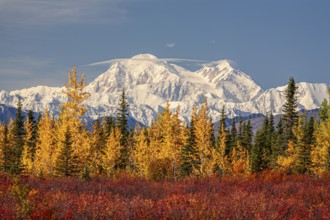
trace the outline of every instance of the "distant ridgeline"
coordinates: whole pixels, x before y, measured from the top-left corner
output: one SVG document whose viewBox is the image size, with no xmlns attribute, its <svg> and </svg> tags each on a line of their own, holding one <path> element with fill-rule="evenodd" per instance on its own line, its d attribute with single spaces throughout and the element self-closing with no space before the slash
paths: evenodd
<svg viewBox="0 0 330 220">
<path fill-rule="evenodd" d="M 14 107 L 8 106 L 4 104 L 0 104 L 0 121 L 6 123 L 10 122 L 11 117 L 14 121 L 16 117 L 15 115 L 17 109 Z M 265 117 L 265 115 L 261 114 L 252 114 L 248 116 L 242 116 L 242 122 L 247 121 L 249 118 L 251 122 L 252 131 L 254 132 L 262 127 L 262 124 Z M 305 113 L 307 117 L 308 118 L 312 116 L 317 120 L 319 120 L 319 116 L 318 115 L 319 109 L 314 109 L 312 110 L 302 110 L 301 109 L 300 114 L 304 114 Z M 141 127 L 145 127 L 147 126 L 137 121 L 133 118 L 128 116 L 128 128 L 133 130 L 137 123 Z M 87 124 L 87 129 L 91 130 L 92 128 L 92 124 L 96 120 L 89 117 L 83 117 L 83 121 Z M 234 119 L 237 123 L 239 120 L 239 116 L 237 116 L 233 118 L 228 118 L 227 117 L 226 122 L 227 128 L 231 126 Z M 282 115 L 275 115 L 274 118 L 274 123 L 276 126 L 279 120 Z M 220 123 L 219 121 L 218 121 L 214 123 L 214 131 L 218 130 Z M 24 116 L 28 115 L 27 114 L 27 111 L 23 111 Z M 35 117 L 37 118 L 38 113 L 34 113 Z M 103 120 L 104 117 L 100 117 L 100 120 Z"/>
</svg>

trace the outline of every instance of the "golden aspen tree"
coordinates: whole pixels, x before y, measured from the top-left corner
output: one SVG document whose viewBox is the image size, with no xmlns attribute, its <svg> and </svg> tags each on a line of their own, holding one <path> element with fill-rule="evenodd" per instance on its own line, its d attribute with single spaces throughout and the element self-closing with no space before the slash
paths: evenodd
<svg viewBox="0 0 330 220">
<path fill-rule="evenodd" d="M 68 99 L 68 102 L 64 103 L 61 107 L 66 111 L 68 111 L 68 117 L 72 117 L 83 116 L 87 110 L 85 106 L 81 105 L 86 99 L 90 97 L 89 93 L 83 91 L 86 86 L 85 78 L 84 73 L 82 73 L 81 80 L 79 81 L 76 69 L 76 67 L 73 67 L 72 72 L 68 72 L 68 84 L 65 84 L 65 91 L 62 91 L 67 95 Z"/>
<path fill-rule="evenodd" d="M 321 122 L 315 133 L 316 143 L 314 148 L 312 148 L 311 157 L 312 162 L 312 166 L 311 170 L 317 175 L 321 175 L 326 172 L 330 172 L 330 120 L 328 117 L 327 119 Z"/>
<path fill-rule="evenodd" d="M 82 170 L 85 167 L 89 165 L 90 149 L 89 136 L 82 121 L 79 117 L 83 116 L 87 109 L 82 103 L 91 95 L 83 91 L 86 85 L 83 73 L 80 81 L 78 78 L 76 68 L 74 67 L 71 72 L 68 73 L 68 84 L 65 84 L 65 91 L 62 91 L 68 96 L 68 101 L 61 106 L 62 110 L 59 117 L 58 130 L 60 131 L 57 138 L 59 141 L 63 139 L 63 134 L 68 127 L 72 141 L 72 145 L 73 157 L 78 159 L 79 163 L 78 170 Z"/>
<path fill-rule="evenodd" d="M 278 165 L 280 170 L 288 171 L 289 170 L 294 166 L 296 159 L 296 155 L 297 155 L 295 151 L 296 151 L 295 148 L 296 148 L 295 143 L 291 140 L 289 140 L 287 149 L 286 150 L 284 154 L 285 155 L 280 155 L 277 160 L 277 165 Z"/>
<path fill-rule="evenodd" d="M 152 163 L 154 167 L 158 167 L 156 165 L 157 163 L 165 165 L 168 167 L 158 168 L 169 174 L 168 178 L 174 178 L 178 177 L 179 173 L 180 163 L 180 153 L 185 141 L 186 136 L 183 127 L 179 118 L 179 107 L 174 115 L 170 110 L 169 102 L 167 102 L 164 111 L 160 113 L 149 129 L 150 147 L 154 153 L 154 160 Z"/>
<path fill-rule="evenodd" d="M 51 176 L 55 174 L 55 165 L 57 153 L 56 138 L 56 131 L 57 131 L 55 122 L 50 115 L 50 114 L 47 108 L 45 112 L 42 116 L 39 122 L 38 127 L 38 134 L 36 152 L 34 163 L 34 175 L 44 175 Z"/>
<path fill-rule="evenodd" d="M 222 131 L 218 133 L 220 133 L 218 150 L 218 154 L 212 154 L 217 157 L 216 158 L 217 163 L 216 164 L 221 174 L 228 174 L 230 169 L 230 163 L 228 157 L 226 153 L 227 147 L 227 133 L 225 130 L 224 126 L 223 126 L 219 129 L 222 129 Z"/>
<path fill-rule="evenodd" d="M 198 114 L 195 125 L 196 145 L 198 150 L 197 155 L 199 161 L 197 166 L 194 167 L 194 172 L 197 175 L 205 176 L 209 176 L 214 174 L 215 164 L 214 159 L 214 155 L 212 155 L 212 124 L 208 117 L 207 103 L 205 100 L 205 102 L 202 106 Z"/>
<path fill-rule="evenodd" d="M 36 146 L 36 137 L 37 139 L 36 130 L 36 122 L 34 121 L 33 112 L 29 110 L 29 114 L 26 121 L 24 122 L 24 126 L 26 133 L 24 139 L 23 151 L 21 165 L 22 163 L 23 168 L 26 173 L 30 173 L 33 169 L 33 165 L 35 156 Z"/>
<path fill-rule="evenodd" d="M 15 146 L 16 142 L 15 135 L 15 121 L 12 119 L 10 119 L 10 120 L 7 127 L 7 140 L 3 150 L 5 155 L 4 162 L 4 169 L 6 172 L 10 172 L 12 173 L 16 166 L 15 165 Z"/>
<path fill-rule="evenodd" d="M 308 172 L 311 167 L 311 146 L 306 143 L 306 129 L 307 125 L 306 123 L 305 116 L 299 116 L 298 120 L 298 124 L 293 128 L 294 137 L 296 141 L 294 143 L 291 139 L 288 144 L 288 147 L 283 156 L 279 156 L 277 162 L 281 169 L 293 171 L 293 172 L 302 174 Z"/>
<path fill-rule="evenodd" d="M 133 137 L 135 145 L 133 150 L 132 157 L 133 162 L 136 169 L 136 173 L 140 176 L 147 177 L 148 175 L 148 170 L 153 154 L 152 149 L 149 147 L 147 129 L 143 128 L 142 130 L 139 126 L 137 126 L 134 131 L 134 135 Z"/>
<path fill-rule="evenodd" d="M 242 147 L 241 143 L 238 140 L 237 145 L 232 151 L 231 160 L 231 174 L 233 175 L 237 175 L 241 176 L 248 175 L 250 170 L 250 162 L 249 153 L 246 148 Z"/>
<path fill-rule="evenodd" d="M 114 172 L 117 164 L 118 164 L 120 158 L 120 154 L 122 146 L 120 145 L 121 133 L 117 128 L 113 128 L 111 131 L 110 135 L 107 140 L 103 155 L 102 156 L 102 166 L 103 168 L 106 172 L 106 174 L 111 176 Z"/>
<path fill-rule="evenodd" d="M 0 122 L 0 172 L 3 171 L 4 159 L 5 155 L 4 152 L 4 148 L 6 140 L 5 133 L 6 133 L 5 130 L 6 129 L 4 124 Z"/>
<path fill-rule="evenodd" d="M 93 124 L 93 132 L 91 133 L 90 144 L 91 147 L 90 152 L 90 158 L 91 166 L 90 168 L 92 172 L 96 172 L 99 173 L 102 171 L 101 160 L 102 153 L 105 147 L 106 139 L 104 134 L 103 129 L 101 126 L 100 119 L 97 119 Z"/>
</svg>

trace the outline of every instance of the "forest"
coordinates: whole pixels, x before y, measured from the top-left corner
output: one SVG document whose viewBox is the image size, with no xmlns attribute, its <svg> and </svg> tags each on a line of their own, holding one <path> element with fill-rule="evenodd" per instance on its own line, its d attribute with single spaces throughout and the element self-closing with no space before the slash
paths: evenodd
<svg viewBox="0 0 330 220">
<path fill-rule="evenodd" d="M 189 125 L 185 125 L 179 118 L 180 108 L 172 112 L 168 103 L 149 127 L 141 127 L 137 125 L 134 129 L 128 130 L 128 114 L 129 106 L 124 88 L 122 91 L 116 114 L 93 122 L 93 129 L 88 129 L 82 118 L 87 109 L 82 103 L 91 95 L 84 92 L 85 83 L 84 74 L 80 80 L 75 67 L 68 74 L 68 81 L 63 92 L 67 95 L 68 101 L 62 104 L 59 115 L 55 115 L 48 110 L 36 116 L 29 110 L 27 117 L 23 116 L 21 99 L 17 104 L 16 118 L 7 123 L 0 123 L 0 219 L 21 218 L 124 218 L 143 219 L 166 218 L 175 219 L 208 218 L 325 218 L 330 215 L 330 188 L 329 184 L 330 158 L 330 100 L 324 100 L 320 109 L 318 118 L 307 118 L 305 114 L 297 114 L 297 86 L 294 79 L 290 78 L 285 92 L 286 102 L 282 108 L 283 114 L 275 126 L 273 114 L 266 116 L 260 129 L 254 134 L 249 120 L 243 122 L 241 118 L 226 126 L 226 109 L 223 105 L 219 129 L 215 132 L 213 123 L 208 113 L 207 99 L 202 106 L 194 106 Z"/>
</svg>

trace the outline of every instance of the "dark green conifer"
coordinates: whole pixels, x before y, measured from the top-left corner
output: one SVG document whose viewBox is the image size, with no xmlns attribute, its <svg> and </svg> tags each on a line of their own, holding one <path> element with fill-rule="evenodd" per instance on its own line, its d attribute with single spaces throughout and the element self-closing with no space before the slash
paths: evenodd
<svg viewBox="0 0 330 220">
<path fill-rule="evenodd" d="M 77 173 L 78 171 L 78 160 L 73 154 L 71 135 L 69 128 L 67 127 L 65 132 L 65 136 L 64 140 L 62 140 L 61 148 L 60 149 L 59 154 L 56 160 L 56 165 L 55 170 L 56 168 L 56 173 L 61 176 L 71 176 Z"/>
<path fill-rule="evenodd" d="M 251 122 L 249 118 L 246 124 L 245 122 L 243 126 L 242 142 L 242 146 L 248 150 L 248 152 L 251 152 L 252 144 L 253 134 L 251 124 Z"/>
<path fill-rule="evenodd" d="M 190 126 L 188 129 L 188 137 L 184 146 L 181 151 L 181 157 L 180 172 L 180 176 L 182 176 L 182 177 L 191 175 L 191 174 L 193 170 L 193 166 L 197 166 L 197 161 L 195 161 L 195 156 L 197 156 L 196 147 L 196 140 L 194 119 L 192 118 L 190 122 Z"/>
<path fill-rule="evenodd" d="M 32 161 L 34 161 L 36 150 L 37 138 L 38 126 L 37 122 L 34 117 L 34 114 L 32 110 L 29 110 L 28 113 L 27 117 L 27 121 L 28 121 L 31 127 L 32 131 L 32 136 L 27 139 L 25 139 L 26 145 L 28 146 L 30 155 L 31 155 L 32 159 Z"/>
<path fill-rule="evenodd" d="M 297 155 L 294 166 L 292 169 L 295 173 L 304 174 L 308 172 L 311 165 L 311 146 L 306 142 L 310 142 L 309 138 L 306 137 L 307 131 L 308 126 L 306 121 L 306 117 L 301 115 L 298 123 L 297 128 L 296 138 L 297 140 L 296 147 L 296 151 Z M 299 126 L 302 130 L 302 132 L 299 132 Z"/>
<path fill-rule="evenodd" d="M 262 130 L 258 130 L 255 137 L 255 141 L 252 147 L 251 152 L 251 172 L 255 172 L 257 173 L 263 170 L 263 155 L 262 150 L 264 147 L 264 136 Z"/>
<path fill-rule="evenodd" d="M 24 129 L 24 120 L 25 116 L 23 115 L 22 108 L 22 103 L 20 97 L 18 99 L 16 114 L 16 117 L 13 130 L 13 140 L 9 142 L 12 142 L 14 146 L 10 147 L 12 148 L 12 163 L 10 168 L 10 172 L 14 174 L 19 174 L 22 170 L 21 161 L 23 149 L 24 141 L 25 130 Z"/>
<path fill-rule="evenodd" d="M 285 99 L 286 97 L 285 103 L 283 106 L 283 113 L 284 113 L 283 117 L 283 121 L 285 138 L 285 144 L 287 145 L 288 141 L 291 140 L 295 141 L 295 138 L 293 133 L 293 129 L 295 125 L 296 125 L 298 121 L 298 117 L 297 106 L 298 106 L 297 99 L 297 90 L 298 88 L 295 82 L 294 78 L 291 77 L 287 86 L 287 88 L 285 91 Z"/>
<path fill-rule="evenodd" d="M 119 106 L 117 110 L 117 118 L 116 125 L 119 130 L 120 130 L 121 134 L 120 145 L 121 143 L 122 149 L 121 147 L 120 157 L 119 161 L 116 167 L 119 169 L 123 170 L 127 167 L 128 163 L 129 150 L 128 147 L 128 138 L 129 134 L 128 129 L 128 121 L 127 116 L 128 118 L 128 113 L 129 103 L 128 105 L 126 94 L 124 89 L 123 88 L 119 102 Z"/>
</svg>

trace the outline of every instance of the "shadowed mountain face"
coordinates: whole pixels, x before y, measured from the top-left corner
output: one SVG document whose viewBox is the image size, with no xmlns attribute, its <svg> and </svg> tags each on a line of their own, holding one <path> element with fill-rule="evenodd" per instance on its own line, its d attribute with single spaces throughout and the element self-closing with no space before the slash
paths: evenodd
<svg viewBox="0 0 330 220">
<path fill-rule="evenodd" d="M 84 89 L 91 94 L 90 98 L 84 102 L 88 109 L 86 117 L 91 120 L 109 115 L 115 116 L 121 90 L 125 88 L 130 106 L 130 117 L 136 121 L 149 126 L 152 121 L 163 108 L 168 100 L 173 110 L 180 105 L 180 117 L 188 124 L 192 111 L 193 105 L 200 105 L 207 99 L 211 118 L 215 121 L 219 121 L 221 109 L 225 105 L 228 117 L 234 117 L 240 115 L 244 117 L 254 114 L 281 114 L 282 106 L 285 101 L 284 93 L 286 86 L 264 90 L 247 74 L 233 67 L 230 61 L 222 60 L 206 64 L 200 69 L 193 72 L 149 54 L 141 54 L 128 59 L 115 60 L 106 72 L 101 74 Z M 43 86 L 39 86 L 31 88 L 13 91 L 0 91 L 0 103 L 15 108 L 18 97 L 21 97 L 24 109 L 36 112 L 42 112 L 47 108 L 56 115 L 59 111 L 59 105 L 67 100 L 62 88 L 58 88 Z M 327 98 L 327 84 L 298 83 L 298 108 L 308 110 L 318 108 L 324 98 Z"/>
</svg>

